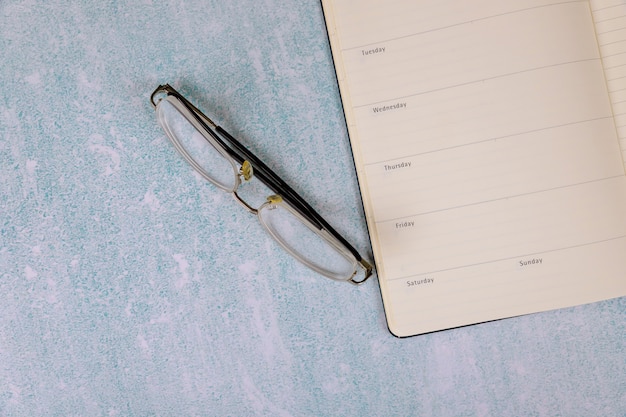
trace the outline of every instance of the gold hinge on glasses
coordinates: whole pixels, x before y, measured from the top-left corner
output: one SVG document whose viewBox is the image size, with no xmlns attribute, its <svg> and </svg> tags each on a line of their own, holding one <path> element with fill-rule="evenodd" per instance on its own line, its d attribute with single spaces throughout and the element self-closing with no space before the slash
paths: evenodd
<svg viewBox="0 0 626 417">
<path fill-rule="evenodd" d="M 267 197 L 267 202 L 273 205 L 275 205 L 281 203 L 283 200 L 281 196 L 279 195 L 272 195 Z"/>
<path fill-rule="evenodd" d="M 244 160 L 240 169 L 240 173 L 245 181 L 249 181 L 252 178 L 253 174 L 253 168 L 249 161 L 245 160 Z"/>
</svg>

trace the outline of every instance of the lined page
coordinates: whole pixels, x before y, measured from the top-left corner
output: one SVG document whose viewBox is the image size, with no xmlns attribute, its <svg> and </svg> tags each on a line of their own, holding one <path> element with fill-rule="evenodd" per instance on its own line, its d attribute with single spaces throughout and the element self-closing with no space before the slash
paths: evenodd
<svg viewBox="0 0 626 417">
<path fill-rule="evenodd" d="M 622 0 L 591 0 L 591 5 L 595 22 L 598 41 L 604 63 L 609 92 L 612 104 L 621 147 L 624 164 L 626 170 L 626 3 Z"/>
<path fill-rule="evenodd" d="M 389 328 L 396 336 L 406 336 L 626 295 L 626 176 L 594 24 L 588 1 L 520 0 L 479 0 L 469 3 L 460 0 L 388 1 L 322 0 L 361 189 Z"/>
</svg>

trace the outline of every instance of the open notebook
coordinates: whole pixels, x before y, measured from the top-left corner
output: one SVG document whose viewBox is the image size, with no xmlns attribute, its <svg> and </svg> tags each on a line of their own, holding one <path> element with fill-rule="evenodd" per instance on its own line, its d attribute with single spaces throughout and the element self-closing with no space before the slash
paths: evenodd
<svg viewBox="0 0 626 417">
<path fill-rule="evenodd" d="M 322 0 L 327 27 L 372 243 L 389 331 L 401 337 L 607 299 L 626 295 L 626 4 L 621 0 L 564 1 L 560 0 L 357 0 Z"/>
</svg>

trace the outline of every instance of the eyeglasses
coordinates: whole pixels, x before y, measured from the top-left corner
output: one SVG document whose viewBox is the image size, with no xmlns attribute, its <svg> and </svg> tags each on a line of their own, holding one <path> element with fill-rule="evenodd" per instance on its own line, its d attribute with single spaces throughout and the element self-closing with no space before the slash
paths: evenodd
<svg viewBox="0 0 626 417">
<path fill-rule="evenodd" d="M 221 190 L 229 193 L 249 212 L 256 215 L 264 229 L 290 254 L 309 268 L 331 279 L 360 285 L 372 275 L 373 267 L 301 197 L 269 168 L 232 136 L 205 115 L 169 85 L 161 85 L 152 93 L 150 100 L 155 109 L 158 122 L 175 148 L 198 174 Z M 256 208 L 241 198 L 237 192 L 241 184 L 251 180 L 254 176 L 276 194 L 268 196 L 265 202 Z"/>
</svg>

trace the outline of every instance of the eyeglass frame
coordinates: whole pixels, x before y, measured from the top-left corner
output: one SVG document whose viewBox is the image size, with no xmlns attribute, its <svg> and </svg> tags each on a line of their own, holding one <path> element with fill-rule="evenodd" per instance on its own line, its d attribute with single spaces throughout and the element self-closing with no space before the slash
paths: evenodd
<svg viewBox="0 0 626 417">
<path fill-rule="evenodd" d="M 187 152 L 182 148 L 182 144 L 173 143 L 179 152 L 190 165 L 206 179 L 224 191 L 230 192 L 238 203 L 252 214 L 258 215 L 258 209 L 251 206 L 238 195 L 237 191 L 243 177 L 247 182 L 253 175 L 277 195 L 268 197 L 267 205 L 282 199 L 294 212 L 301 221 L 305 221 L 319 231 L 328 233 L 332 239 L 321 233 L 316 233 L 339 251 L 346 250 L 354 257 L 357 267 L 349 279 L 336 279 L 323 273 L 309 264 L 304 264 L 330 279 L 349 282 L 355 285 L 360 285 L 372 276 L 374 267 L 360 255 L 356 249 L 342 236 L 298 194 L 264 163 L 224 129 L 213 121 L 176 90 L 168 84 L 158 86 L 150 96 L 150 102 L 156 111 L 159 100 L 154 100 L 158 95 L 172 96 L 180 102 L 194 119 L 190 120 L 181 112 L 181 116 L 187 119 L 220 154 L 232 164 L 236 179 L 232 190 L 227 189 L 203 174 L 203 170 Z M 303 262 L 300 258 L 268 229 L 267 230 L 284 249 L 299 261 Z M 359 266 L 363 271 L 363 278 L 358 281 L 354 279 L 358 271 Z M 217 148 L 203 133 L 208 134 L 221 148 Z M 238 171 L 235 163 L 242 167 Z M 342 249 L 337 244 L 343 245 Z"/>
</svg>

